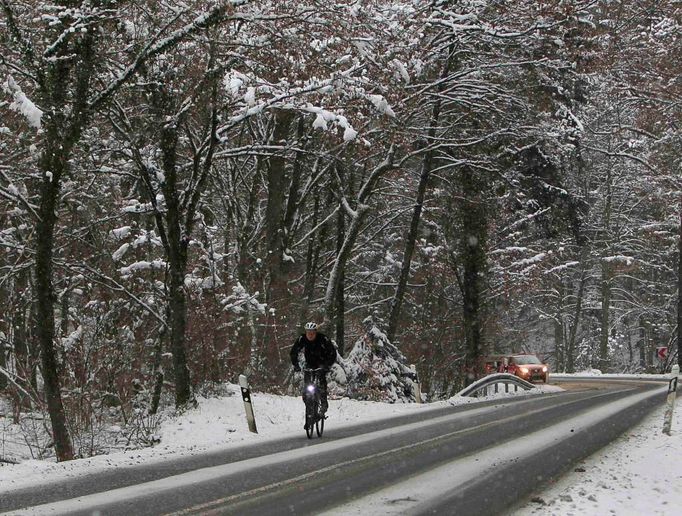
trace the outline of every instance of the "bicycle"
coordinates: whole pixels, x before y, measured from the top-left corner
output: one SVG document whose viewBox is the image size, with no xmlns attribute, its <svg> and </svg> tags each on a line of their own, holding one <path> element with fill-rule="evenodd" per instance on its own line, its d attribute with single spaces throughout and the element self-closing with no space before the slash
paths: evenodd
<svg viewBox="0 0 682 516">
<path fill-rule="evenodd" d="M 323 435 L 325 417 L 321 410 L 322 398 L 320 391 L 319 378 L 326 373 L 326 369 L 322 368 L 304 369 L 306 381 L 304 386 L 305 418 L 306 422 L 305 427 L 307 437 L 312 440 L 313 432 L 313 426 L 319 438 Z"/>
</svg>

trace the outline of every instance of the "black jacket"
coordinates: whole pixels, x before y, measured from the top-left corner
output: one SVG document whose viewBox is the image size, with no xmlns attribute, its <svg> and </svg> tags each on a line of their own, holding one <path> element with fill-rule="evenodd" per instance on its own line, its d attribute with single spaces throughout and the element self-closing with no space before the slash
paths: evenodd
<svg viewBox="0 0 682 516">
<path fill-rule="evenodd" d="M 336 349 L 329 339 L 323 334 L 318 332 L 314 341 L 308 341 L 304 333 L 297 339 L 291 349 L 290 354 L 292 364 L 295 369 L 299 367 L 298 356 L 301 350 L 304 350 L 304 354 L 306 366 L 311 369 L 323 367 L 329 368 L 336 362 Z"/>
</svg>

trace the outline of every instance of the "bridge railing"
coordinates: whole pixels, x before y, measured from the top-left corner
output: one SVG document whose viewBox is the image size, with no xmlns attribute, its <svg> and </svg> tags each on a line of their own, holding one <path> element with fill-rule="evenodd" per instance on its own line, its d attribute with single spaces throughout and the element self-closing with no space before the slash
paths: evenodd
<svg viewBox="0 0 682 516">
<path fill-rule="evenodd" d="M 496 373 L 482 378 L 468 386 L 458 393 L 459 396 L 477 397 L 502 392 L 508 393 L 511 392 L 516 392 L 520 389 L 524 390 L 528 390 L 536 388 L 533 384 L 514 375 L 507 373 Z"/>
</svg>

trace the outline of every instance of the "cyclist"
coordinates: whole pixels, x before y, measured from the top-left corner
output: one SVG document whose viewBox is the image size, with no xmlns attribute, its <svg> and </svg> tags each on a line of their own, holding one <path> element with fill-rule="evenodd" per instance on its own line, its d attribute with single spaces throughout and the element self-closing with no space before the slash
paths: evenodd
<svg viewBox="0 0 682 516">
<path fill-rule="evenodd" d="M 309 322 L 305 324 L 305 333 L 299 336 L 290 351 L 290 356 L 294 371 L 300 372 L 301 368 L 299 364 L 298 357 L 301 350 L 303 350 L 307 368 L 311 369 L 324 368 L 323 373 L 318 375 L 321 400 L 321 409 L 323 416 L 328 409 L 326 373 L 336 360 L 336 349 L 329 339 L 322 333 L 318 331 L 318 325 L 314 322 Z M 310 377 L 311 373 L 305 371 L 304 382 L 306 384 L 313 379 Z"/>
</svg>

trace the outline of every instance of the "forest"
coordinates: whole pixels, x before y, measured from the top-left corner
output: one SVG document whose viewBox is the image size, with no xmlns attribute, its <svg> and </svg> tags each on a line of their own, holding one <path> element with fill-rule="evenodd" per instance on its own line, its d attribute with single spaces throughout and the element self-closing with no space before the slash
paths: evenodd
<svg viewBox="0 0 682 516">
<path fill-rule="evenodd" d="M 482 373 L 482 357 L 498 352 L 531 352 L 548 361 L 552 371 L 657 372 L 682 359 L 677 352 L 682 253 L 682 4 L 679 0 L 219 0 L 0 0 L 0 395 L 10 399 L 15 412 L 44 412 L 59 461 L 87 454 L 83 443 L 112 412 L 127 425 L 142 425 L 165 404 L 182 408 L 245 373 L 259 390 L 282 393 L 295 389 L 288 352 L 306 321 L 316 321 L 336 345 L 340 357 L 334 380 L 341 393 L 362 399 L 406 400 L 417 374 L 428 400 L 450 396 Z"/>
</svg>

